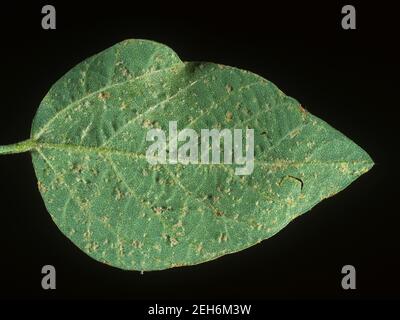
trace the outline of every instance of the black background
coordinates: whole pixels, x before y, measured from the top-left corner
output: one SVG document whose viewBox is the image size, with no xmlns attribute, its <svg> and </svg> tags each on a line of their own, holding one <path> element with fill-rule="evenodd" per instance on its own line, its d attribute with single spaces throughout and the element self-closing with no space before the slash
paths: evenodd
<svg viewBox="0 0 400 320">
<path fill-rule="evenodd" d="M 14 143 L 29 137 L 31 121 L 40 102 L 53 83 L 72 67 L 86 58 L 122 40 L 129 38 L 151 39 L 166 44 L 175 50 L 183 60 L 216 62 L 252 71 L 272 81 L 284 92 L 300 101 L 309 111 L 325 120 L 365 149 L 376 162 L 375 167 L 342 192 L 318 205 L 272 238 L 244 251 L 200 265 L 157 272 L 128 272 L 106 266 L 89 258 L 60 233 L 47 212 L 37 189 L 35 177 L 29 153 L 0 157 L 0 298 L 47 298 L 222 299 L 338 298 L 400 298 L 399 192 L 398 131 L 399 51 L 395 46 L 399 39 L 398 12 L 388 3 L 362 3 L 334 1 L 279 3 L 263 0 L 263 5 L 249 2 L 195 2 L 175 4 L 171 2 L 142 4 L 113 1 L 106 2 L 48 2 L 57 8 L 57 30 L 41 29 L 41 8 L 45 3 L 1 3 L 1 56 L 0 144 Z M 46 291 L 41 288 L 41 267 L 46 264 L 55 265 L 57 272 L 57 289 Z M 344 291 L 341 287 L 341 267 L 347 264 L 355 265 L 357 272 L 357 289 Z M 354 4 L 357 11 L 357 30 L 342 30 L 340 23 L 344 4 Z"/>
</svg>

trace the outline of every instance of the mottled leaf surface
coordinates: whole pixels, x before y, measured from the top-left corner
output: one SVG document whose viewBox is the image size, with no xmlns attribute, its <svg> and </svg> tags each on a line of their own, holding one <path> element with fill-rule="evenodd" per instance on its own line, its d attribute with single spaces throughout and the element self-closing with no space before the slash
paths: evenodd
<svg viewBox="0 0 400 320">
<path fill-rule="evenodd" d="M 323 121 L 306 111 L 296 100 L 285 95 L 272 83 L 250 72 L 211 63 L 184 63 L 170 48 L 154 42 L 142 40 L 129 40 L 118 44 L 78 64 L 55 84 L 43 100 L 33 122 L 30 144 L 39 188 L 48 210 L 59 229 L 81 249 L 96 260 L 124 269 L 133 270 L 157 270 L 205 262 L 226 254 L 242 250 L 274 235 L 296 217 L 309 210 L 320 201 L 340 191 L 373 166 L 372 160 L 360 147 Z M 234 175 L 235 165 L 220 164 L 208 165 L 150 165 L 144 156 L 149 143 L 145 140 L 147 129 L 158 128 L 168 131 L 168 121 L 178 121 L 178 129 L 192 128 L 199 132 L 204 128 L 253 128 L 255 135 L 255 164 L 253 174 L 246 176 Z"/>
</svg>

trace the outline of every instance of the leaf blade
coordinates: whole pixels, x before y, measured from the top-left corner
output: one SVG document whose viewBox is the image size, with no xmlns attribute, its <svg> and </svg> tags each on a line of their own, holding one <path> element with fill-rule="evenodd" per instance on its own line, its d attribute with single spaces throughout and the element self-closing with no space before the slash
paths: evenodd
<svg viewBox="0 0 400 320">
<path fill-rule="evenodd" d="M 40 190 L 49 212 L 61 231 L 85 252 L 97 260 L 123 269 L 134 270 L 160 270 L 176 266 L 191 265 L 211 260 L 228 253 L 237 252 L 268 238 L 323 199 L 343 189 L 373 165 L 371 158 L 356 144 L 321 120 L 304 110 L 296 100 L 286 96 L 273 84 L 257 75 L 235 68 L 208 63 L 182 63 L 170 49 L 155 43 L 141 56 L 142 41 L 133 41 L 128 43 L 129 52 L 137 52 L 138 56 L 133 58 L 126 53 L 126 61 L 134 70 L 150 70 L 152 58 L 160 49 L 166 55 L 158 62 L 166 68 L 145 78 L 131 78 L 122 71 L 115 74 L 118 49 L 109 49 L 93 58 L 105 61 L 90 71 L 92 75 L 106 73 L 90 90 L 79 91 L 74 95 L 68 91 L 74 91 L 73 77 L 66 75 L 50 91 L 39 108 L 32 127 L 32 137 L 37 145 L 32 153 Z M 169 121 L 178 121 L 179 128 L 255 128 L 255 167 L 252 176 L 238 176 L 234 174 L 234 166 L 220 165 L 201 166 L 165 165 L 151 166 L 145 159 L 146 142 L 145 135 L 148 129 L 154 127 L 167 129 Z M 84 61 L 69 72 L 74 75 L 90 69 Z M 107 83 L 111 78 L 117 85 Z"/>
</svg>

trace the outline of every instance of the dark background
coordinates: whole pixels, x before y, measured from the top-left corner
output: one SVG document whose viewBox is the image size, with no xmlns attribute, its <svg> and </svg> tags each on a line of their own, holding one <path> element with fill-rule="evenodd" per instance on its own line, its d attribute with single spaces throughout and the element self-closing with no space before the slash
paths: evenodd
<svg viewBox="0 0 400 320">
<path fill-rule="evenodd" d="M 193 2 L 174 4 L 168 1 L 139 6 L 135 1 L 113 2 L 88 2 L 2 3 L 0 11 L 1 65 L 0 144 L 9 144 L 28 138 L 32 119 L 41 100 L 55 81 L 82 60 L 122 40 L 129 38 L 151 39 L 166 44 L 175 50 L 183 60 L 211 61 L 250 70 L 272 81 L 284 92 L 300 101 L 308 110 L 348 136 L 367 151 L 376 163 L 375 167 L 342 192 L 324 201 L 292 223 L 274 237 L 246 250 L 200 265 L 157 272 L 127 272 L 98 263 L 87 256 L 61 234 L 47 212 L 36 186 L 36 180 L 29 154 L 24 154 L 0 157 L 0 298 L 50 298 L 225 299 L 336 298 L 345 299 L 372 298 L 400 298 L 399 191 L 398 125 L 399 51 L 395 46 L 399 39 L 398 13 L 388 2 L 366 3 L 331 1 L 289 3 L 262 1 L 264 5 L 248 2 Z M 41 30 L 41 9 L 44 4 L 53 4 L 57 11 L 57 30 Z M 357 9 L 357 30 L 342 30 L 341 25 L 341 7 L 352 3 Z M 41 267 L 46 264 L 55 265 L 57 272 L 57 289 L 46 291 L 41 288 Z M 341 287 L 341 267 L 347 264 L 355 265 L 357 272 L 357 289 L 344 291 Z"/>
</svg>

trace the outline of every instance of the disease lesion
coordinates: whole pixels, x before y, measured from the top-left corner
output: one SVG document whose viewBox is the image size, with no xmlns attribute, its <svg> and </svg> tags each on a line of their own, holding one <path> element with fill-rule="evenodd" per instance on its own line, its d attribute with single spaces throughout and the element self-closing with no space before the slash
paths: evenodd
<svg viewBox="0 0 400 320">
<path fill-rule="evenodd" d="M 38 181 L 37 184 L 38 188 L 41 193 L 44 193 L 48 191 L 48 189 L 42 181 Z"/>
<path fill-rule="evenodd" d="M 109 92 L 103 91 L 98 94 L 98 99 L 102 101 L 105 101 L 110 98 L 111 94 Z"/>
<path fill-rule="evenodd" d="M 283 177 L 282 177 L 278 184 L 280 186 L 288 179 L 293 181 L 293 180 L 299 183 L 300 189 L 301 193 L 302 192 L 304 187 L 304 183 L 302 179 L 294 176 L 292 175 L 287 175 Z"/>
</svg>

